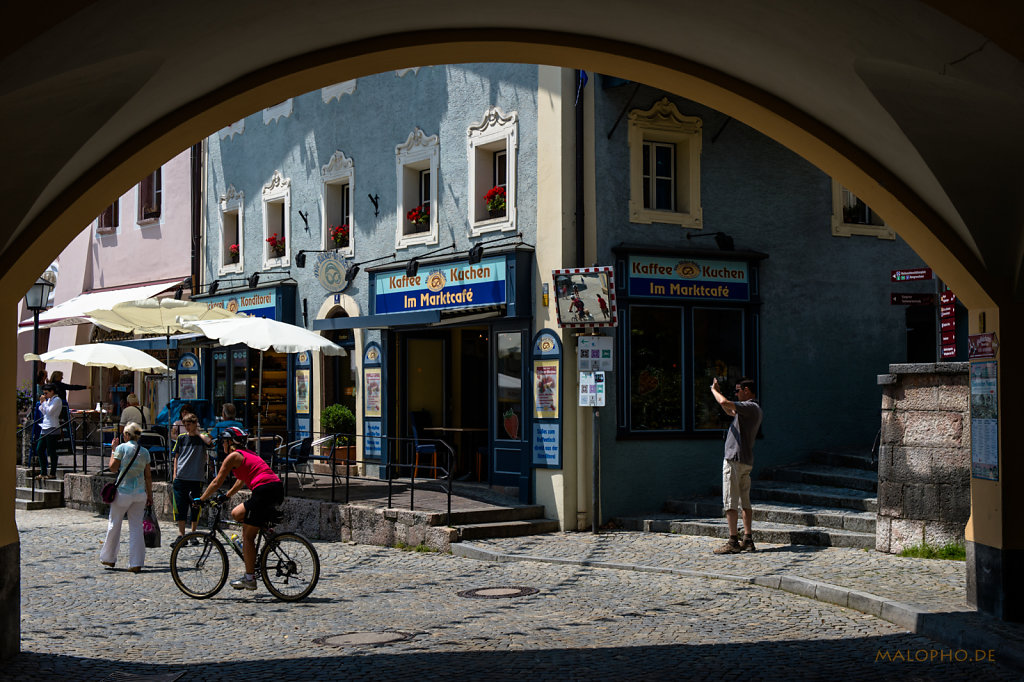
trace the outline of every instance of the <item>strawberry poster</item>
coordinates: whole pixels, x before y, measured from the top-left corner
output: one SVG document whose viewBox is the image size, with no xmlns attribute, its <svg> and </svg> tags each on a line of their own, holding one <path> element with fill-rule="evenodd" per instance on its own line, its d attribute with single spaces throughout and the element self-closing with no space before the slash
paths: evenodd
<svg viewBox="0 0 1024 682">
<path fill-rule="evenodd" d="M 534 417 L 538 419 L 558 419 L 558 376 L 559 360 L 534 360 Z"/>
</svg>

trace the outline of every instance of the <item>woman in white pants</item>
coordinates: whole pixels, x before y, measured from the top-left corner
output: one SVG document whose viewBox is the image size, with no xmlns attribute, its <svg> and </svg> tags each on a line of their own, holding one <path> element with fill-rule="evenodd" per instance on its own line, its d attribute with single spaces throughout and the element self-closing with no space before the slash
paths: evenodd
<svg viewBox="0 0 1024 682">
<path fill-rule="evenodd" d="M 132 421 L 124 427 L 124 443 L 119 444 L 116 436 L 112 444 L 114 448 L 109 464 L 110 471 L 120 474 L 122 464 L 129 467 L 118 486 L 116 499 L 111 503 L 107 535 L 100 554 L 100 561 L 104 566 L 113 567 L 116 563 L 123 520 L 127 514 L 129 525 L 129 571 L 140 572 L 145 560 L 145 545 L 143 535 L 143 517 L 146 506 L 152 504 L 152 478 L 149 452 L 137 443 L 143 428 L 137 423 Z"/>
</svg>

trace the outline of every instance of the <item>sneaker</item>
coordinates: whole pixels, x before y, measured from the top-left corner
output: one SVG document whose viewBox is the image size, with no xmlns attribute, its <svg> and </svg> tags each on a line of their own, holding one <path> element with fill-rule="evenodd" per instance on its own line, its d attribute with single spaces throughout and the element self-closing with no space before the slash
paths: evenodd
<svg viewBox="0 0 1024 682">
<path fill-rule="evenodd" d="M 247 579 L 244 577 L 231 581 L 230 584 L 236 590 L 245 590 L 256 591 L 256 585 L 255 578 L 251 579 Z"/>
<path fill-rule="evenodd" d="M 730 538 L 726 543 L 718 547 L 713 550 L 715 554 L 719 554 L 740 553 L 742 550 L 741 546 L 736 538 Z"/>
<path fill-rule="evenodd" d="M 746 552 L 755 552 L 757 551 L 751 535 L 745 535 L 740 545 L 741 551 Z"/>
</svg>

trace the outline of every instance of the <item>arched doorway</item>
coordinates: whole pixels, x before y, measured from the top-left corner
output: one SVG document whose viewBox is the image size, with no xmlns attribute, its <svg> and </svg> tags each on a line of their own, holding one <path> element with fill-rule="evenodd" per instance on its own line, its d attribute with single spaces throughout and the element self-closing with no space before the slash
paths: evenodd
<svg viewBox="0 0 1024 682">
<path fill-rule="evenodd" d="M 1020 377 L 1024 334 L 1020 272 L 1019 179 L 1014 168 L 1023 145 L 1018 124 L 1024 99 L 1019 83 L 1020 51 L 1012 32 L 1015 8 L 982 9 L 968 17 L 946 3 L 865 6 L 843 3 L 762 4 L 738 1 L 702 11 L 649 7 L 642 11 L 625 2 L 568 2 L 554 14 L 548 7 L 523 8 L 516 21 L 524 30 L 507 30 L 505 8 L 476 7 L 471 29 L 457 9 L 438 8 L 426 16 L 415 2 L 365 8 L 361 20 L 267 11 L 249 30 L 222 40 L 231 23 L 210 21 L 204 9 L 150 7 L 123 14 L 113 2 L 91 3 L 90 11 L 22 22 L 23 36 L 5 57 L 10 79 L 0 102 L 12 117 L 5 156 L 17 171 L 7 182 L 0 306 L 13 319 L 21 292 L 79 230 L 118 194 L 178 150 L 253 111 L 312 88 L 415 63 L 522 60 L 593 69 L 680 92 L 746 122 L 809 159 L 878 210 L 959 295 L 971 310 L 971 331 L 997 331 L 1001 342 L 1000 377 Z M 1008 502 L 1022 482 L 1020 458 L 1004 457 L 1000 483 L 974 483 L 973 498 L 985 510 L 972 522 L 970 538 L 986 549 L 978 560 L 992 576 L 1000 616 L 1006 599 L 1020 605 L 1022 595 L 1009 578 L 1024 553 L 1024 531 L 1010 523 Z M 0 562 L 16 567 L 18 535 L 10 502 L 0 508 Z M 191 30 L 165 33 L 149 52 L 139 54 L 131 26 L 172 23 Z M 14 330 L 0 336 L 3 376 L 14 377 Z M 7 500 L 13 500 L 13 455 L 8 454 L 0 473 Z M 1000 394 L 1000 412 L 1013 415 L 1024 406 L 1019 395 Z M 18 633 L 17 596 L 8 594 L 6 600 L 9 633 Z M 0 421 L 0 441 L 13 445 L 13 425 Z M 0 394 L 0 410 L 15 412 L 11 391 Z M 196 41 L 210 45 L 208 53 L 196 59 Z M 62 44 L 64 56 L 53 57 L 53 44 Z M 41 139 L 50 153 L 38 153 Z"/>
</svg>

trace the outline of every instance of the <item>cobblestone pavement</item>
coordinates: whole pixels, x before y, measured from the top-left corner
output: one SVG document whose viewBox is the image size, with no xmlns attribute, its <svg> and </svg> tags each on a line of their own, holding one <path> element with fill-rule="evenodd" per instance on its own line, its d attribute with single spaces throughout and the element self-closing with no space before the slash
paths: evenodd
<svg viewBox="0 0 1024 682">
<path fill-rule="evenodd" d="M 607 531 L 596 535 L 592 533 L 556 533 L 526 537 L 472 541 L 472 545 L 511 555 L 607 562 L 690 570 L 706 573 L 747 576 L 791 575 L 870 593 L 886 599 L 913 604 L 935 611 L 970 611 L 966 601 L 966 571 L 964 562 L 905 558 L 864 549 L 760 544 L 756 553 L 714 555 L 711 550 L 722 543 L 722 539 L 659 533 L 642 533 L 622 531 Z"/>
<path fill-rule="evenodd" d="M 182 680 L 275 679 L 542 679 L 572 680 L 721 679 L 1019 679 L 1019 675 L 996 662 L 976 660 L 976 652 L 951 649 L 872 616 L 764 587 L 703 578 L 535 562 L 490 563 L 440 554 L 336 543 L 316 543 L 323 565 L 321 581 L 309 600 L 292 605 L 273 600 L 261 585 L 256 593 L 237 593 L 227 588 L 210 601 L 189 600 L 175 588 L 168 571 L 168 547 L 148 551 L 146 568 L 139 574 L 101 568 L 97 555 L 107 521 L 90 513 L 58 509 L 16 514 L 21 533 L 22 654 L 0 665 L 0 680 L 103 679 L 115 672 L 148 675 L 182 674 Z M 394 632 L 407 638 L 387 645 L 328 646 L 317 639 L 358 632 L 362 639 Z M 514 598 L 462 598 L 457 593 L 475 588 L 529 586 L 537 593 Z M 552 536 L 569 543 L 575 534 Z M 122 542 L 120 564 L 125 563 L 126 545 Z"/>
</svg>

